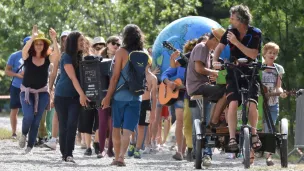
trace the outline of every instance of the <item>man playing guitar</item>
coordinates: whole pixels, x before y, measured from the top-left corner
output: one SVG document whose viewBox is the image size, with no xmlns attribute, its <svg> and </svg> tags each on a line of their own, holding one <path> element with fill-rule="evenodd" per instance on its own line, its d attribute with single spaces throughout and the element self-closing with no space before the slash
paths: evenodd
<svg viewBox="0 0 304 171">
<path fill-rule="evenodd" d="M 212 113 L 212 118 L 210 122 L 211 127 L 219 127 L 219 119 L 222 112 L 226 106 L 226 100 L 224 95 L 225 89 L 225 85 L 216 85 L 210 84 L 209 76 L 211 80 L 215 81 L 218 75 L 218 70 L 212 70 L 210 65 L 211 61 L 210 56 L 210 51 L 215 49 L 225 31 L 224 29 L 220 28 L 216 29 L 213 29 L 211 34 L 206 42 L 202 42 L 196 45 L 193 50 L 192 50 L 187 69 L 187 77 L 186 85 L 187 91 L 190 96 L 197 95 L 203 95 L 204 99 L 204 113 L 209 123 L 210 113 L 208 109 L 210 102 L 215 102 L 216 104 Z M 211 166 L 211 156 L 212 154 L 211 149 L 207 149 L 204 153 L 203 166 Z M 201 119 L 201 112 L 198 107 L 191 107 L 192 121 L 196 119 Z M 193 142 L 193 147 L 195 148 L 195 142 L 196 137 L 193 125 L 193 136 L 192 134 Z"/>
</svg>

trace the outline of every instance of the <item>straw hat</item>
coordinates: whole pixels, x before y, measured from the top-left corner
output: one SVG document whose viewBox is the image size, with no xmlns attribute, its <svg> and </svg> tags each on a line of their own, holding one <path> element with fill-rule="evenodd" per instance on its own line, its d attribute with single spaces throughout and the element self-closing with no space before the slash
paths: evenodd
<svg viewBox="0 0 304 171">
<path fill-rule="evenodd" d="M 212 33 L 217 40 L 220 41 L 222 36 L 223 36 L 226 31 L 224 28 L 213 28 L 211 29 Z"/>
<path fill-rule="evenodd" d="M 38 34 L 38 35 L 34 40 L 34 41 L 38 40 L 42 40 L 46 42 L 46 44 L 47 42 L 49 46 L 51 43 L 51 41 L 49 39 L 45 38 L 45 34 L 44 33 L 39 31 Z"/>
</svg>

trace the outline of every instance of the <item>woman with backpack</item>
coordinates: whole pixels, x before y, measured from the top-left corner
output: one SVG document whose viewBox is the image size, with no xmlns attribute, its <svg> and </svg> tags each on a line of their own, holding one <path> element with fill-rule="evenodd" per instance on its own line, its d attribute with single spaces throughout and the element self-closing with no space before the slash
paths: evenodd
<svg viewBox="0 0 304 171">
<path fill-rule="evenodd" d="M 101 109 L 98 110 L 99 116 L 99 142 L 100 154 L 97 156 L 100 158 L 104 157 L 107 153 L 109 158 L 114 156 L 113 148 L 112 135 L 112 126 L 111 107 L 104 109 L 99 108 Z M 121 44 L 121 39 L 117 36 L 112 36 L 107 39 L 106 43 L 106 47 L 101 51 L 102 58 L 113 59 L 116 51 L 118 50 Z M 108 133 L 108 150 L 106 154 L 104 150 L 106 138 Z"/>
<path fill-rule="evenodd" d="M 102 101 L 101 105 L 103 106 L 103 109 L 109 108 L 111 99 L 113 98 L 111 106 L 112 107 L 113 129 L 113 141 L 115 154 L 115 158 L 110 165 L 125 166 L 124 157 L 130 142 L 130 137 L 135 128 L 138 124 L 140 114 L 141 96 L 137 94 L 133 91 L 129 89 L 134 87 L 130 81 L 136 82 L 138 80 L 129 80 L 132 74 L 128 74 L 130 67 L 133 67 L 133 63 L 129 59 L 129 54 L 131 54 L 135 51 L 143 51 L 144 47 L 144 36 L 142 32 L 138 26 L 133 24 L 129 24 L 124 28 L 122 36 L 123 38 L 123 43 L 122 48 L 118 49 L 115 54 L 114 70 L 111 78 L 109 88 L 106 96 Z M 144 68 L 147 63 L 148 59 L 148 55 L 146 55 L 146 60 L 142 65 Z M 126 83 L 129 85 L 125 88 Z M 120 133 L 122 128 L 123 134 Z"/>
</svg>

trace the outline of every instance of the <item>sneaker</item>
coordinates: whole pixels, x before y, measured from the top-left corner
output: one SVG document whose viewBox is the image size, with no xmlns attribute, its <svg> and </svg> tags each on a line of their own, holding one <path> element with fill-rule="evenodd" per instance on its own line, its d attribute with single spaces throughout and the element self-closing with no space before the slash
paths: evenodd
<svg viewBox="0 0 304 171">
<path fill-rule="evenodd" d="M 17 139 L 17 134 L 15 133 L 13 133 L 11 138 L 15 140 Z"/>
<path fill-rule="evenodd" d="M 76 163 L 73 158 L 74 157 L 68 156 L 65 161 L 68 162 L 72 163 Z"/>
<path fill-rule="evenodd" d="M 94 142 L 93 145 L 95 152 L 95 154 L 99 155 L 98 154 L 100 153 L 99 144 L 100 143 Z"/>
<path fill-rule="evenodd" d="M 86 150 L 84 154 L 86 156 L 91 156 L 92 154 L 92 150 L 93 149 L 90 148 L 86 149 Z"/>
<path fill-rule="evenodd" d="M 24 148 L 25 146 L 26 140 L 26 136 L 25 135 L 21 135 L 20 139 L 19 140 L 19 146 L 20 148 Z"/>
<path fill-rule="evenodd" d="M 44 144 L 44 146 L 53 150 L 56 150 L 57 143 L 56 139 L 53 138 L 51 139 L 47 142 Z"/>
<path fill-rule="evenodd" d="M 97 158 L 104 158 L 106 156 L 106 152 L 104 151 L 102 152 L 98 154 L 97 153 Z"/>
<path fill-rule="evenodd" d="M 146 146 L 143 152 L 143 154 L 149 154 L 153 151 L 152 150 L 151 148 L 147 146 L 147 148 Z"/>
<path fill-rule="evenodd" d="M 31 154 L 32 147 L 31 149 L 31 147 L 27 147 L 24 152 L 23 154 L 26 155 L 27 154 Z"/>
<path fill-rule="evenodd" d="M 202 166 L 208 167 L 212 165 L 211 161 L 212 161 L 209 155 L 205 155 L 202 162 Z"/>
<path fill-rule="evenodd" d="M 176 154 L 172 156 L 174 159 L 179 161 L 183 160 L 183 158 L 182 154 L 181 154 L 178 152 L 176 152 Z"/>
<path fill-rule="evenodd" d="M 139 150 L 136 150 L 134 153 L 134 158 L 140 159 L 141 158 L 141 154 Z"/>
<path fill-rule="evenodd" d="M 156 142 L 157 141 L 152 141 L 151 144 L 152 145 L 152 149 L 154 152 L 158 152 L 159 150 L 159 148 Z"/>
<path fill-rule="evenodd" d="M 186 158 L 186 160 L 190 162 L 193 161 L 192 152 L 192 148 L 188 148 Z"/>
<path fill-rule="evenodd" d="M 131 144 L 130 143 L 128 150 L 128 156 L 131 157 L 134 155 L 135 147 L 135 145 Z"/>
</svg>

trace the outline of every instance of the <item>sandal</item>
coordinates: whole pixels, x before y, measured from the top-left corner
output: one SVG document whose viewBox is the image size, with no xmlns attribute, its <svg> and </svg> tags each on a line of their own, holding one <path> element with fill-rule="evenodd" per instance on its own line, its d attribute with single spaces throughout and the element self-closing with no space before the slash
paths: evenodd
<svg viewBox="0 0 304 171">
<path fill-rule="evenodd" d="M 117 162 L 114 158 L 112 162 L 110 165 L 111 166 L 117 166 L 119 164 L 117 163 L 118 161 Z"/>
<path fill-rule="evenodd" d="M 251 136 L 252 140 L 252 148 L 254 151 L 258 151 L 262 146 L 262 144 L 260 140 L 258 135 L 256 134 L 257 135 L 253 135 Z"/>
<path fill-rule="evenodd" d="M 120 167 L 125 167 L 126 165 L 124 161 L 115 161 L 117 162 L 117 166 Z M 124 159 L 124 157 L 119 157 L 119 159 Z"/>
<path fill-rule="evenodd" d="M 228 147 L 231 151 L 237 151 L 239 149 L 238 146 L 237 142 L 235 138 L 230 138 L 229 142 Z"/>
</svg>

